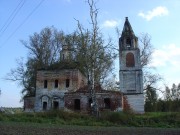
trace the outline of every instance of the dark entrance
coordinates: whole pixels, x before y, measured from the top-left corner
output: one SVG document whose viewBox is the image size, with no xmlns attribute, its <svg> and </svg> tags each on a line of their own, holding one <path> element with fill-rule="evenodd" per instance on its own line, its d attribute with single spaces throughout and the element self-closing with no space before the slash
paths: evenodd
<svg viewBox="0 0 180 135">
<path fill-rule="evenodd" d="M 75 99 L 74 102 L 74 109 L 76 110 L 80 110 L 80 99 Z"/>
<path fill-rule="evenodd" d="M 53 109 L 55 109 L 55 110 L 59 108 L 59 102 L 57 101 L 53 101 Z"/>
<path fill-rule="evenodd" d="M 110 109 L 110 98 L 106 98 L 104 99 L 105 109 Z"/>
<path fill-rule="evenodd" d="M 43 110 L 47 110 L 47 102 L 43 102 Z"/>
</svg>

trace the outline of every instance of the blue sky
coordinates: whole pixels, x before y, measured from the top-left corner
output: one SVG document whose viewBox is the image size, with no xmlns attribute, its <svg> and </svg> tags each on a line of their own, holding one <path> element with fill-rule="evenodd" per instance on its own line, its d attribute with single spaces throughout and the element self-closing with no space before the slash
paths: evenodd
<svg viewBox="0 0 180 135">
<path fill-rule="evenodd" d="M 0 97 L 0 106 L 11 107 L 15 107 L 22 106 L 22 103 L 19 103 L 21 96 L 20 92 L 22 88 L 17 83 L 6 81 L 3 79 L 10 70 L 11 69 L 16 67 L 16 59 L 22 57 L 26 58 L 28 55 L 28 51 L 20 42 L 20 40 L 24 40 L 28 41 L 30 35 L 31 35 L 35 32 L 40 32 L 44 27 L 53 26 L 68 33 L 73 32 L 76 28 L 77 24 L 75 19 L 79 20 L 84 26 L 88 28 L 90 19 L 89 16 L 89 8 L 85 0 L 0 0 L 0 61 L 1 65 L 0 76 L 0 89 L 2 90 L 2 94 Z M 180 83 L 180 15 L 179 17 L 180 9 L 180 0 L 106 0 L 98 0 L 97 7 L 99 10 L 98 21 L 101 31 L 106 39 L 109 36 L 113 38 L 116 47 L 118 44 L 118 38 L 115 29 L 117 27 L 122 30 L 125 19 L 127 16 L 135 33 L 138 37 L 142 33 L 148 33 L 152 38 L 151 42 L 154 46 L 155 50 L 153 56 L 151 66 L 156 67 L 156 71 L 164 77 L 164 83 L 170 86 L 173 83 Z M 8 23 L 8 19 L 12 13 L 19 6 L 17 14 L 14 13 Z M 118 68 L 118 63 L 116 63 L 116 67 Z M 41 2 L 40 6 L 37 5 Z M 117 75 L 118 77 L 118 70 Z"/>
</svg>

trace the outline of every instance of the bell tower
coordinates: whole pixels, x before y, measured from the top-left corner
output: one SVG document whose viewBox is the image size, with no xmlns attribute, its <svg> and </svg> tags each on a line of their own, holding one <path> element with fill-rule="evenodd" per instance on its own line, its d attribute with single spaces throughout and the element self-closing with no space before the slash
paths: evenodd
<svg viewBox="0 0 180 135">
<path fill-rule="evenodd" d="M 69 45 L 62 45 L 62 49 L 60 53 L 60 57 L 61 61 L 68 61 L 72 60 L 72 55 L 71 46 Z"/>
<path fill-rule="evenodd" d="M 131 26 L 129 22 L 128 17 L 126 17 L 122 33 L 120 38 L 119 39 L 119 56 L 120 68 L 119 72 L 120 80 L 120 89 L 122 93 L 126 96 L 128 103 L 131 109 L 135 112 L 139 113 L 143 113 L 144 111 L 144 104 L 143 85 L 143 76 L 141 63 L 140 58 L 140 51 L 138 45 L 138 39 L 135 35 Z"/>
</svg>

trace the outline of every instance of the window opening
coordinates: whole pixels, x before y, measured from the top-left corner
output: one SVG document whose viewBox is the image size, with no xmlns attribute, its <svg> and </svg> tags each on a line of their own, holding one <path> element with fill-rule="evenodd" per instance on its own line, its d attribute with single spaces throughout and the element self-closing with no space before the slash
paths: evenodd
<svg viewBox="0 0 180 135">
<path fill-rule="evenodd" d="M 66 79 L 66 88 L 68 88 L 70 83 L 70 80 L 68 79 Z"/>
<path fill-rule="evenodd" d="M 58 80 L 55 80 L 55 86 L 53 87 L 58 88 Z"/>
<path fill-rule="evenodd" d="M 47 80 L 44 80 L 44 88 L 47 88 L 48 82 Z"/>
<path fill-rule="evenodd" d="M 131 46 L 131 39 L 129 38 L 126 39 L 126 44 L 129 49 Z"/>
</svg>

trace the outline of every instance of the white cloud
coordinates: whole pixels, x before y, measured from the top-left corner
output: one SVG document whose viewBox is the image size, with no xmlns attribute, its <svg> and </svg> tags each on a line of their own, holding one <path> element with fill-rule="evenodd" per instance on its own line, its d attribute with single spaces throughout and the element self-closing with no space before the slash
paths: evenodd
<svg viewBox="0 0 180 135">
<path fill-rule="evenodd" d="M 178 68 L 179 71 L 180 67 L 180 59 L 179 61 L 180 55 L 180 47 L 176 46 L 178 45 L 172 44 L 168 44 L 170 45 L 163 46 L 161 49 L 155 50 L 152 56 L 152 62 L 151 66 L 158 67 L 164 67 L 168 66 L 170 68 Z"/>
<path fill-rule="evenodd" d="M 180 69 L 180 59 L 179 61 L 180 55 L 180 46 L 174 44 L 170 44 L 165 46 L 157 50 L 153 53 L 151 65 L 149 66 L 152 66 L 156 68 L 156 70 L 163 78 L 164 79 L 162 83 L 171 87 L 173 83 L 174 83 L 178 84 L 180 80 L 180 75 L 179 77 Z"/>
<path fill-rule="evenodd" d="M 101 25 L 104 27 L 109 28 L 113 28 L 117 26 L 118 26 L 118 21 L 114 20 L 108 20 L 104 21 L 105 22 Z"/>
<path fill-rule="evenodd" d="M 169 14 L 169 12 L 167 8 L 162 6 L 159 6 L 151 10 L 146 12 L 147 13 L 141 12 L 137 15 L 140 16 L 148 21 L 152 20 L 154 17 L 161 16 L 165 16 Z"/>
</svg>

